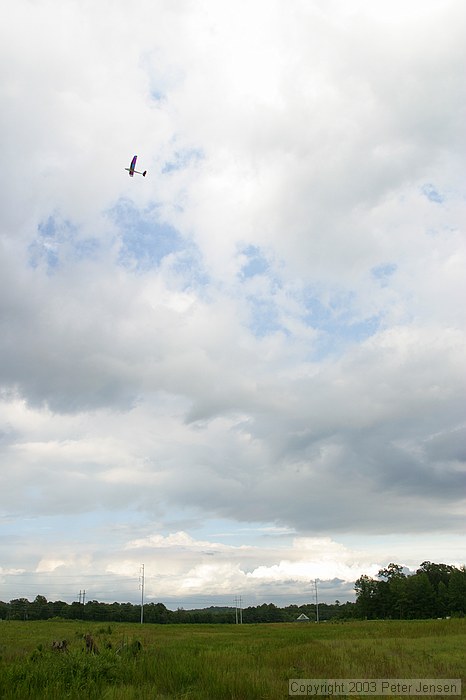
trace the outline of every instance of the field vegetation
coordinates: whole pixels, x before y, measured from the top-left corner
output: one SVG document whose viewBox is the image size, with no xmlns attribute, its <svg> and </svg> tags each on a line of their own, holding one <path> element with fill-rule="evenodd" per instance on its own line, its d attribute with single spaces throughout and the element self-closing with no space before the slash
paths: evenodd
<svg viewBox="0 0 466 700">
<path fill-rule="evenodd" d="M 239 625 L 166 625 L 123 623 L 102 624 L 90 622 L 57 620 L 0 622 L 0 697 L 4 700 L 52 699 L 151 700 L 174 698 L 189 700 L 274 700 L 288 697 L 288 679 L 294 678 L 461 678 L 465 689 L 466 619 L 452 619 L 409 621 L 353 621 L 334 623 L 279 623 Z M 98 648 L 98 654 L 86 651 L 85 634 L 91 634 Z M 67 643 L 66 650 L 52 649 L 53 640 Z"/>
</svg>

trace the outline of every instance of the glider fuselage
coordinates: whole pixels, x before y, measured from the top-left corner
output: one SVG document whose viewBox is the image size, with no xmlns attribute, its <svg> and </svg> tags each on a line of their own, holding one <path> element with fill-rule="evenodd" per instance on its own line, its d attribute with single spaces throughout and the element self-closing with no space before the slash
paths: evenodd
<svg viewBox="0 0 466 700">
<path fill-rule="evenodd" d="M 144 177 L 146 176 L 147 171 L 140 172 L 135 170 L 136 160 L 137 162 L 137 156 L 135 155 L 132 160 L 129 168 L 125 168 L 129 173 L 130 176 L 133 177 L 135 173 L 140 174 Z"/>
</svg>

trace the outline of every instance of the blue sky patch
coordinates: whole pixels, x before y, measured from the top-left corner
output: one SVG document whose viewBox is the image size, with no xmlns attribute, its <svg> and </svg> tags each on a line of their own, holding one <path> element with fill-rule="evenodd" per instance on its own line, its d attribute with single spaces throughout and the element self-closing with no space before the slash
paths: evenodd
<svg viewBox="0 0 466 700">
<path fill-rule="evenodd" d="M 166 96 L 165 95 L 161 90 L 153 89 L 150 94 L 151 99 L 155 101 L 156 102 L 160 102 L 164 100 Z"/>
<path fill-rule="evenodd" d="M 421 191 L 424 196 L 426 196 L 429 201 L 440 204 L 444 202 L 445 198 L 434 186 L 434 185 L 430 183 L 426 183 L 421 187 Z"/>
<path fill-rule="evenodd" d="M 55 213 L 39 224 L 36 239 L 29 245 L 29 263 L 34 268 L 44 264 L 50 274 L 57 269 L 64 260 L 80 260 L 93 257 L 100 246 L 97 238 L 80 238 L 78 227 L 68 220 L 62 218 Z"/>
<path fill-rule="evenodd" d="M 198 248 L 194 243 L 190 243 L 181 251 L 177 255 L 172 268 L 174 272 L 182 277 L 184 282 L 183 288 L 185 291 L 192 288 L 201 289 L 207 287 L 212 280 L 204 267 L 202 255 Z"/>
<path fill-rule="evenodd" d="M 280 323 L 277 308 L 275 302 L 271 299 L 257 298 L 249 295 L 247 298 L 250 308 L 251 318 L 249 326 L 254 335 L 258 337 L 264 337 L 279 331 L 286 332 Z"/>
<path fill-rule="evenodd" d="M 343 319 L 339 320 L 329 321 L 318 327 L 318 330 L 322 331 L 318 337 L 316 342 L 314 359 L 320 359 L 329 356 L 337 356 L 344 352 L 348 345 L 360 343 L 373 335 L 379 330 L 380 324 L 380 317 L 375 315 L 361 321 L 350 322 Z"/>
<path fill-rule="evenodd" d="M 174 154 L 172 160 L 165 163 L 162 169 L 162 174 L 166 174 L 175 171 L 181 170 L 203 159 L 204 155 L 202 150 L 192 148 L 194 149 L 188 149 L 177 151 Z"/>
<path fill-rule="evenodd" d="M 251 245 L 249 245 L 240 252 L 247 257 L 248 261 L 241 269 L 239 275 L 242 280 L 250 278 L 256 275 L 260 275 L 266 273 L 269 268 L 269 263 L 263 255 L 258 247 Z"/>
<path fill-rule="evenodd" d="M 137 209 L 131 201 L 121 200 L 110 212 L 111 217 L 115 222 L 121 231 L 121 244 L 119 256 L 119 263 L 123 266 L 142 270 L 158 266 L 164 257 L 181 250 L 186 246 L 180 234 L 174 228 L 167 224 L 158 222 L 154 207 L 141 211 Z"/>
<path fill-rule="evenodd" d="M 383 263 L 371 269 L 371 273 L 373 277 L 379 281 L 381 286 L 384 287 L 388 285 L 389 278 L 396 272 L 398 266 L 394 263 Z"/>
<path fill-rule="evenodd" d="M 339 354 L 347 345 L 361 342 L 375 334 L 380 326 L 380 315 L 373 315 L 364 319 L 355 319 L 351 309 L 351 294 L 341 297 L 336 297 L 327 304 L 323 304 L 318 296 L 310 294 L 305 300 L 305 304 L 307 311 L 305 318 L 306 323 L 311 327 L 320 332 L 316 346 L 317 354 L 321 357 L 331 354 Z"/>
</svg>

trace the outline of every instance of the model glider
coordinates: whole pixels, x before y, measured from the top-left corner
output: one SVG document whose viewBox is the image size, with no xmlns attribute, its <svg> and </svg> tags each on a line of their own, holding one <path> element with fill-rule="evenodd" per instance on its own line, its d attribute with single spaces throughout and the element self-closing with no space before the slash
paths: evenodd
<svg viewBox="0 0 466 700">
<path fill-rule="evenodd" d="M 129 172 L 129 176 L 133 177 L 135 173 L 140 174 L 145 177 L 147 172 L 146 170 L 142 172 L 138 171 L 135 170 L 137 158 L 137 155 L 135 155 L 132 160 L 129 168 L 124 168 Z"/>
</svg>

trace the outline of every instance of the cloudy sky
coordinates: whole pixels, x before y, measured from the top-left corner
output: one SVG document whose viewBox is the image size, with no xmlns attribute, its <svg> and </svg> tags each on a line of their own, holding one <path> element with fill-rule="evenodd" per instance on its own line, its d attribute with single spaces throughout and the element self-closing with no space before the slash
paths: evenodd
<svg viewBox="0 0 466 700">
<path fill-rule="evenodd" d="M 288 604 L 312 599 L 315 578 L 323 601 L 352 599 L 355 578 L 395 562 L 414 570 L 424 561 L 465 564 L 466 469 L 465 187 L 464 183 L 466 6 L 463 0 L 182 0 L 16 0 L 0 28 L 1 162 L 0 181 L 0 600 L 40 595 L 72 602 L 84 588 L 87 599 L 139 601 L 139 575 L 144 563 L 146 599 L 186 607 L 235 602 Z M 125 169 L 134 153 L 148 177 L 129 178 Z"/>
</svg>

